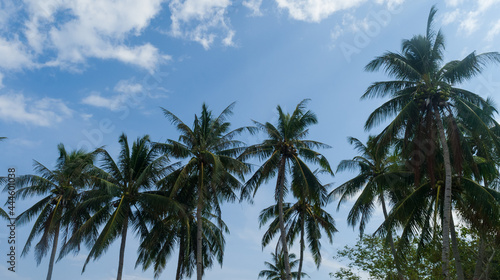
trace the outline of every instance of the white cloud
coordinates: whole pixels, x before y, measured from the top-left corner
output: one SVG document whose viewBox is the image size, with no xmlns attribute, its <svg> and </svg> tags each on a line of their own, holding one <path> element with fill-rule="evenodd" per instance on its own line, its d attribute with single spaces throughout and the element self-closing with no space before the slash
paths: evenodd
<svg viewBox="0 0 500 280">
<path fill-rule="evenodd" d="M 469 12 L 465 18 L 465 19 L 460 22 L 459 28 L 465 32 L 468 35 L 472 34 L 475 31 L 479 28 L 478 19 L 479 12 Z"/>
<path fill-rule="evenodd" d="M 14 16 L 16 13 L 20 8 L 18 1 L 10 0 L 2 0 L 1 4 L 0 5 L 0 30 L 4 29 L 9 26 L 8 25 L 12 16 Z"/>
<path fill-rule="evenodd" d="M 4 87 L 3 82 L 3 77 L 4 77 L 2 73 L 0 73 L 0 89 L 2 89 Z"/>
<path fill-rule="evenodd" d="M 231 45 L 234 32 L 229 25 L 229 20 L 226 16 L 227 10 L 231 4 L 231 0 L 172 0 L 169 5 L 171 13 L 171 21 L 172 21 L 170 33 L 172 36 L 184 38 L 200 43 L 205 49 L 209 49 L 217 37 L 220 37 L 219 33 L 223 33 L 221 41 L 226 45 Z"/>
<path fill-rule="evenodd" d="M 279 8 L 283 9 L 288 11 L 290 17 L 296 20 L 311 22 L 319 22 L 327 18 L 336 12 L 346 10 L 360 6 L 363 3 L 368 1 L 365 0 L 275 0 Z M 392 12 L 398 9 L 405 0 L 376 0 L 375 3 L 381 5 L 386 5 L 388 12 Z"/>
<path fill-rule="evenodd" d="M 290 17 L 296 20 L 299 20 L 311 22 L 319 22 L 324 19 L 328 17 L 334 13 L 338 11 L 356 7 L 366 0 L 276 0 L 279 8 L 288 10 Z"/>
<path fill-rule="evenodd" d="M 35 65 L 44 66 L 53 66 L 76 69 L 77 66 L 84 64 L 88 58 L 112 59 L 137 66 L 152 71 L 161 63 L 170 60 L 169 56 L 161 54 L 159 50 L 149 43 L 133 44 L 128 43 L 129 39 L 142 34 L 145 28 L 149 26 L 150 22 L 160 11 L 163 0 L 123 0 L 119 1 L 111 0 L 25 0 L 24 11 L 17 12 L 27 13 L 27 18 L 20 30 L 10 30 L 10 33 L 22 32 L 27 41 L 22 42 L 15 38 L 0 38 L 0 68 L 17 70 Z M 4 15 L 5 9 L 0 8 L 0 16 Z"/>
<path fill-rule="evenodd" d="M 235 45 L 233 41 L 233 38 L 235 34 L 236 33 L 232 30 L 230 30 L 227 35 L 222 41 L 225 46 L 233 46 Z"/>
<path fill-rule="evenodd" d="M 461 14 L 460 10 L 458 9 L 453 10 L 455 11 L 444 13 L 442 22 L 443 22 L 444 25 L 447 25 L 454 22 L 458 19 Z"/>
<path fill-rule="evenodd" d="M 446 5 L 451 7 L 455 7 L 462 3 L 464 1 L 462 0 L 445 0 Z"/>
<path fill-rule="evenodd" d="M 246 0 L 242 2 L 242 5 L 246 7 L 252 11 L 252 16 L 261 16 L 262 14 L 261 10 L 260 12 L 261 3 L 262 5 L 262 0 Z"/>
<path fill-rule="evenodd" d="M 91 92 L 91 94 L 83 99 L 81 103 L 97 107 L 106 108 L 112 111 L 119 111 L 125 106 L 126 102 L 125 102 L 128 98 L 128 96 L 123 94 L 121 95 L 116 95 L 109 97 L 104 97 L 98 92 Z"/>
<path fill-rule="evenodd" d="M 48 127 L 63 120 L 72 116 L 72 110 L 67 107 L 60 99 L 46 98 L 38 100 L 34 100 L 27 98 L 22 94 L 18 93 L 14 94 L 11 93 L 0 95 L 0 119 L 6 122 L 15 122 L 25 124 Z"/>
<path fill-rule="evenodd" d="M 477 1 L 478 5 L 478 9 L 480 12 L 484 12 L 491 8 L 491 6 L 495 5 L 496 4 L 500 3 L 500 0 L 479 0 Z"/>
<path fill-rule="evenodd" d="M 122 80 L 117 83 L 113 89 L 114 93 L 109 95 L 103 95 L 99 92 L 95 91 L 91 93 L 81 101 L 84 104 L 107 109 L 114 111 L 120 111 L 127 107 L 137 107 L 147 98 L 160 98 L 165 97 L 165 95 L 159 94 L 153 95 L 148 89 L 144 88 L 142 84 L 134 82 L 133 80 Z M 164 90 L 161 88 L 156 88 L 156 90 Z"/>
<path fill-rule="evenodd" d="M 126 80 L 121 80 L 115 85 L 114 90 L 114 91 L 118 92 L 127 93 L 137 93 L 142 91 L 143 90 L 143 86 L 142 85 L 138 83 L 134 83 L 130 81 Z"/>
<path fill-rule="evenodd" d="M 23 44 L 17 39 L 7 40 L 1 37 L 0 38 L 0 68 L 11 70 L 17 70 L 21 69 L 25 67 L 32 67 L 33 65 L 31 58 Z"/>
<path fill-rule="evenodd" d="M 488 32 L 486 38 L 486 40 L 491 41 L 493 41 L 494 37 L 500 34 L 500 20 L 498 20 Z"/>
<path fill-rule="evenodd" d="M 91 119 L 93 115 L 91 114 L 84 113 L 80 114 L 80 117 L 84 120 L 86 121 L 90 119 L 90 117 Z"/>
<path fill-rule="evenodd" d="M 455 8 L 453 11 L 445 13 L 443 19 L 443 24 L 449 24 L 454 22 L 458 22 L 458 30 L 461 34 L 470 35 L 482 29 L 484 24 L 488 24 L 492 15 L 496 20 L 497 16 L 497 11 L 493 7 L 498 4 L 500 4 L 500 0 L 480 0 L 469 3 L 462 5 L 463 1 L 455 0 L 447 0 L 447 5 Z"/>
</svg>

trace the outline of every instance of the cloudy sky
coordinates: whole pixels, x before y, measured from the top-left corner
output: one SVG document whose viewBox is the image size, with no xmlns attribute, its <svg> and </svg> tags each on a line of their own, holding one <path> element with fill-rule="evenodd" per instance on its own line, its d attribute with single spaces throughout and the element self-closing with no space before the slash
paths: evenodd
<svg viewBox="0 0 500 280">
<path fill-rule="evenodd" d="M 370 82 L 386 79 L 383 73 L 366 73 L 362 69 L 370 60 L 388 50 L 398 51 L 401 40 L 424 32 L 428 11 L 434 3 L 438 7 L 437 22 L 446 35 L 446 60 L 460 59 L 472 52 L 500 51 L 500 0 L 448 0 L 444 1 L 366 0 L 108 0 L 0 0 L 0 135 L 9 138 L 1 143 L 0 174 L 6 175 L 8 167 L 16 167 L 18 175 L 31 173 L 34 159 L 52 168 L 57 157 L 57 144 L 64 143 L 68 150 L 78 148 L 92 149 L 104 145 L 115 157 L 118 152 L 117 138 L 123 131 L 131 140 L 148 133 L 154 141 L 177 138 L 178 134 L 162 114 L 160 106 L 169 110 L 190 124 L 204 101 L 217 113 L 235 100 L 236 104 L 232 121 L 234 127 L 250 125 L 252 119 L 263 122 L 276 120 L 276 104 L 290 111 L 303 99 L 311 98 L 308 108 L 317 113 L 319 124 L 311 128 L 310 138 L 329 144 L 334 148 L 323 151 L 333 166 L 356 155 L 345 139 L 350 135 L 365 140 L 370 133 L 376 133 L 380 128 L 365 133 L 363 126 L 368 114 L 381 104 L 382 100 L 358 100 Z M 231 231 L 227 238 L 224 265 L 207 271 L 206 280 L 256 279 L 273 248 L 261 248 L 257 218 L 259 211 L 273 203 L 273 184 L 261 187 L 254 204 L 224 205 L 223 216 Z M 116 277 L 118 246 L 116 242 L 99 261 L 89 263 L 84 274 L 80 274 L 86 251 L 56 263 L 53 279 L 112 279 Z M 346 244 L 354 244 L 358 232 L 346 226 L 345 218 L 350 205 L 342 206 L 338 213 L 334 202 L 328 208 L 336 220 L 339 231 L 333 244 L 322 243 L 323 264 L 317 271 L 308 255 L 303 269 L 314 279 L 325 279 L 344 264 L 332 258 L 336 250 Z M 16 275 L 6 270 L 5 259 L 7 231 L 3 225 L 0 229 L 0 279 L 42 279 L 47 272 L 47 258 L 36 268 L 32 251 L 24 258 L 18 258 Z M 485 97 L 491 96 L 499 103 L 500 73 L 498 66 L 491 66 L 473 81 L 463 86 Z M 134 267 L 138 242 L 130 235 L 126 253 L 125 280 L 152 279 L 152 271 Z M 17 229 L 18 255 L 26 241 L 29 225 Z M 347 180 L 352 174 L 345 173 L 321 180 L 337 185 Z M 172 279 L 175 273 L 174 257 L 161 278 Z M 250 145 L 262 140 L 262 136 L 243 135 L 243 140 Z M 35 200 L 17 201 L 16 212 L 20 213 Z M 368 230 L 376 228 L 382 217 L 375 214 Z"/>
</svg>

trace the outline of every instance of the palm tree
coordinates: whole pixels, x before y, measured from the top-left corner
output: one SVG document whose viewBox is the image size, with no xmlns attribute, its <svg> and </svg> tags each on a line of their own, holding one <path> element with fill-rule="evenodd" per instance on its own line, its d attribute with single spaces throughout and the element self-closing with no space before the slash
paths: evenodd
<svg viewBox="0 0 500 280">
<path fill-rule="evenodd" d="M 340 197 L 337 209 L 349 199 L 354 197 L 361 191 L 349 213 L 347 219 L 349 225 L 354 226 L 359 223 L 360 237 L 363 236 L 365 227 L 369 220 L 375 208 L 375 202 L 378 201 L 382 207 L 384 218 L 388 219 L 388 213 L 386 199 L 388 198 L 393 204 L 397 202 L 399 198 L 403 196 L 405 186 L 410 183 L 408 179 L 412 178 L 411 173 L 400 166 L 398 155 L 389 156 L 390 148 L 388 145 L 382 146 L 377 145 L 377 137 L 370 136 L 365 146 L 358 138 L 350 137 L 348 139 L 351 145 L 361 154 L 350 160 L 342 160 L 336 171 L 355 170 L 360 172 L 352 179 L 342 184 L 330 193 L 331 196 Z M 399 279 L 404 279 L 396 252 L 392 235 L 392 231 L 389 230 L 387 238 L 389 242 L 398 274 Z"/>
<path fill-rule="evenodd" d="M 221 200 L 234 201 L 237 197 L 234 191 L 239 189 L 243 186 L 238 179 L 243 180 L 243 175 L 250 169 L 247 165 L 235 158 L 243 149 L 243 142 L 233 139 L 246 129 L 245 127 L 230 130 L 230 124 L 227 120 L 228 116 L 232 114 L 233 102 L 216 117 L 213 116 L 211 111 L 203 103 L 200 117 L 196 115 L 192 129 L 171 112 L 163 108 L 164 115 L 173 123 L 181 134 L 178 141 L 168 139 L 166 143 L 157 144 L 158 149 L 178 159 L 186 159 L 187 163 L 178 169 L 175 177 L 169 185 L 171 197 L 175 197 L 181 189 L 187 189 L 196 201 L 196 220 L 197 224 L 196 243 L 197 250 L 196 255 L 197 279 L 201 280 L 204 272 L 203 263 L 203 216 L 214 212 L 220 227 L 222 223 L 220 205 Z M 192 183 L 188 178 L 196 177 L 196 182 Z"/>
<path fill-rule="evenodd" d="M 196 248 L 197 244 L 196 235 L 197 226 L 195 214 L 196 201 L 188 191 L 186 187 L 181 193 L 176 196 L 176 200 L 183 209 L 178 215 L 167 214 L 162 216 L 159 220 L 157 216 L 151 217 L 151 228 L 148 233 L 144 237 L 139 249 L 139 256 L 136 265 L 142 264 L 144 270 L 148 269 L 152 264 L 154 268 L 155 277 L 158 277 L 164 269 L 168 258 L 170 257 L 177 244 L 178 250 L 178 255 L 176 276 L 175 280 L 180 280 L 186 277 L 190 278 L 196 267 Z M 214 257 L 221 265 L 225 242 L 223 233 L 228 233 L 226 225 L 222 222 L 221 227 L 213 223 L 210 216 L 202 216 L 203 224 L 203 241 L 202 245 L 203 263 L 203 268 L 208 268 L 212 266 Z M 192 178 L 196 182 L 196 178 Z"/>
<path fill-rule="evenodd" d="M 278 116 L 277 127 L 268 122 L 264 124 L 254 121 L 257 128 L 266 133 L 268 138 L 261 143 L 248 147 L 240 157 L 243 161 L 255 157 L 265 161 L 247 182 L 242 192 L 242 198 L 249 198 L 251 193 L 255 194 L 260 185 L 277 175 L 277 179 L 275 191 L 275 198 L 277 202 L 280 233 L 280 240 L 283 252 L 285 270 L 287 274 L 286 280 L 291 280 L 284 216 L 283 204 L 284 196 L 287 191 L 285 184 L 287 173 L 291 174 L 294 184 L 302 186 L 304 195 L 315 201 L 319 200 L 321 184 L 317 178 L 304 161 L 318 164 L 329 173 L 334 175 L 326 158 L 314 149 L 319 148 L 329 148 L 329 146 L 319 142 L 305 139 L 309 131 L 308 126 L 317 123 L 316 115 L 310 111 L 305 111 L 305 107 L 308 100 L 303 100 L 297 106 L 292 114 L 285 114 L 279 105 L 277 106 Z"/>
<path fill-rule="evenodd" d="M 453 118 L 458 115 L 467 115 L 478 124 L 476 129 L 485 137 L 490 137 L 491 133 L 483 122 L 478 121 L 478 116 L 474 116 L 472 108 L 486 108 L 490 105 L 481 97 L 469 91 L 454 86 L 468 80 L 480 73 L 486 63 L 491 62 L 500 62 L 500 55 L 496 52 L 485 53 L 477 55 L 473 52 L 461 60 L 455 60 L 442 65 L 443 60 L 444 38 L 440 30 L 436 33 L 433 27 L 434 17 L 437 11 L 433 6 L 429 14 L 425 36 L 421 35 L 415 36 L 411 39 L 403 41 L 401 53 L 388 52 L 374 59 L 364 69 L 368 71 L 376 71 L 382 68 L 395 80 L 372 83 L 361 98 L 384 97 L 388 96 L 392 98 L 375 110 L 369 117 L 364 128 L 369 129 L 390 116 L 396 115 L 394 119 L 381 133 L 381 143 L 385 144 L 398 135 L 403 135 L 409 139 L 413 139 L 413 145 L 408 145 L 407 148 L 412 146 L 416 149 L 418 144 L 428 140 L 432 143 L 439 143 L 441 147 L 445 173 L 444 184 L 444 206 L 442 220 L 443 237 L 442 244 L 442 263 L 444 279 L 449 279 L 449 239 L 451 210 L 452 168 L 446 133 L 448 134 L 452 150 L 460 150 L 459 131 Z M 457 155 L 454 167 L 457 173 L 461 172 L 461 158 Z M 419 171 L 424 166 L 418 165 L 415 169 L 417 183 L 419 176 Z M 433 171 L 432 162 L 428 161 L 427 167 Z M 431 183 L 435 185 L 435 178 L 431 173 Z M 448 125 L 448 130 L 443 127 L 444 120 Z M 432 154 L 426 155 L 430 158 L 436 155 Z"/>
<path fill-rule="evenodd" d="M 258 278 L 264 277 L 268 280 L 286 280 L 287 274 L 291 274 L 292 279 L 299 279 L 298 276 L 309 276 L 305 273 L 294 272 L 287 273 L 285 267 L 285 262 L 283 254 L 278 255 L 271 253 L 273 263 L 267 262 L 263 262 L 268 269 L 260 271 Z M 297 257 L 293 253 L 289 255 L 290 262 L 288 266 L 292 269 L 297 266 L 299 260 L 293 260 Z"/>
<path fill-rule="evenodd" d="M 41 260 L 48 252 L 52 246 L 47 276 L 47 280 L 51 279 L 52 275 L 55 257 L 59 240 L 59 236 L 61 229 L 65 232 L 73 232 L 83 221 L 89 215 L 87 211 L 82 211 L 79 216 L 73 215 L 76 208 L 81 199 L 81 192 L 89 185 L 90 179 L 90 173 L 95 155 L 94 153 L 87 153 L 82 150 L 74 151 L 68 154 L 63 144 L 58 144 L 59 156 L 55 169 L 51 170 L 35 160 L 34 166 L 35 172 L 40 175 L 25 175 L 17 178 L 17 184 L 23 187 L 17 191 L 18 197 L 22 199 L 31 196 L 42 196 L 44 197 L 17 217 L 17 224 L 23 224 L 28 223 L 36 217 L 34 224 L 22 252 L 22 256 L 27 254 L 34 239 L 41 234 L 41 237 L 35 247 L 35 259 L 39 265 Z"/>
<path fill-rule="evenodd" d="M 322 237 L 321 230 L 325 232 L 331 244 L 333 241 L 333 235 L 336 231 L 334 219 L 318 204 L 310 205 L 306 199 L 301 199 L 292 205 L 288 203 L 283 203 L 284 219 L 288 228 L 287 239 L 290 245 L 293 245 L 293 241 L 300 235 L 300 253 L 297 279 L 300 280 L 302 273 L 302 268 L 304 256 L 304 252 L 306 241 L 311 252 L 315 263 L 319 269 L 322 259 L 320 250 L 321 246 L 320 238 Z M 263 237 L 262 243 L 263 247 L 268 245 L 279 230 L 279 222 L 278 215 L 279 209 L 276 204 L 263 210 L 259 217 L 260 227 L 269 221 L 269 219 L 274 218 Z"/>
<path fill-rule="evenodd" d="M 117 276 L 117 280 L 121 280 L 122 276 L 125 248 L 129 223 L 133 228 L 142 232 L 146 231 L 144 217 L 147 213 L 164 212 L 166 208 L 176 210 L 176 204 L 170 199 L 156 192 L 156 182 L 163 178 L 169 170 L 167 157 L 152 149 L 152 144 L 147 135 L 137 139 L 130 148 L 126 134 L 122 134 L 119 138 L 121 149 L 117 163 L 105 149 L 98 149 L 101 156 L 102 166 L 95 175 L 96 185 L 94 189 L 86 192 L 83 203 L 79 206 L 79 210 L 86 209 L 93 211 L 93 215 L 78 229 L 63 247 L 59 259 L 85 240 L 85 244 L 91 244 L 91 248 L 83 268 L 82 273 L 90 260 L 99 258 L 108 248 L 114 240 L 121 237 L 121 241 Z M 102 228 L 99 234 L 98 228 Z"/>
<path fill-rule="evenodd" d="M 291 246 L 295 239 L 300 235 L 300 253 L 297 279 L 300 280 L 302 271 L 306 237 L 309 249 L 318 268 L 319 268 L 322 259 L 320 250 L 321 246 L 320 240 L 322 236 L 321 229 L 325 232 L 331 244 L 333 241 L 333 235 L 336 231 L 334 218 L 323 209 L 328 203 L 328 199 L 326 185 L 321 188 L 320 201 L 311 201 L 311 199 L 304 195 L 303 189 L 301 185 L 292 185 L 292 191 L 298 201 L 292 205 L 289 203 L 283 203 L 284 218 L 288 231 L 287 236 L 287 240 Z M 278 217 L 279 209 L 278 205 L 274 205 L 263 210 L 259 217 L 260 227 L 267 223 L 270 219 L 274 218 L 263 237 L 262 243 L 263 247 L 267 246 L 271 241 L 279 230 L 279 221 Z"/>
</svg>

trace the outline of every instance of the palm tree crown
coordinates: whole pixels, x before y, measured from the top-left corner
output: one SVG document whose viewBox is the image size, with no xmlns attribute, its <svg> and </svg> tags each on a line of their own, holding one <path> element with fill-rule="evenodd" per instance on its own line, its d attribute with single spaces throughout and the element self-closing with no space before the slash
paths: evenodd
<svg viewBox="0 0 500 280">
<path fill-rule="evenodd" d="M 35 170 L 39 175 L 27 175 L 21 176 L 17 179 L 17 183 L 23 187 L 16 192 L 21 199 L 30 196 L 43 196 L 43 198 L 17 217 L 17 223 L 22 224 L 29 222 L 35 217 L 37 217 L 23 250 L 22 255 L 26 255 L 31 247 L 31 244 L 37 235 L 41 234 L 40 240 L 35 247 L 35 258 L 38 265 L 42 258 L 47 254 L 52 245 L 52 250 L 49 262 L 49 270 L 47 275 L 47 279 L 51 279 L 54 261 L 57 250 L 58 241 L 60 230 L 62 229 L 69 234 L 75 231 L 90 214 L 87 210 L 81 211 L 80 215 L 75 215 L 75 211 L 78 204 L 81 200 L 81 193 L 90 183 L 90 174 L 93 167 L 93 161 L 96 153 L 87 153 L 82 150 L 74 151 L 68 153 L 63 144 L 58 144 L 59 156 L 56 165 L 56 169 L 51 170 L 35 160 L 34 166 Z"/>
<path fill-rule="evenodd" d="M 264 162 L 247 182 L 242 193 L 242 198 L 250 198 L 251 193 L 255 194 L 260 185 L 277 175 L 277 179 L 275 191 L 275 196 L 278 206 L 279 227 L 281 232 L 280 243 L 283 251 L 287 280 L 291 278 L 288 256 L 287 241 L 284 220 L 283 202 L 286 191 L 287 174 L 291 174 L 291 184 L 301 188 L 301 194 L 312 202 L 321 202 L 322 185 L 312 170 L 310 170 L 305 161 L 317 164 L 329 173 L 334 175 L 326 158 L 314 149 L 319 148 L 329 148 L 328 145 L 316 141 L 304 139 L 309 134 L 308 126 L 317 123 L 316 115 L 310 110 L 305 111 L 305 107 L 308 100 L 304 100 L 297 105 L 292 114 L 284 113 L 281 107 L 277 105 L 278 117 L 277 127 L 268 122 L 264 124 L 254 121 L 257 128 L 266 133 L 268 138 L 261 143 L 248 147 L 240 157 L 243 161 L 255 156 Z"/>
<path fill-rule="evenodd" d="M 457 115 L 467 116 L 467 121 L 476 123 L 476 129 L 485 137 L 493 136 L 487 125 L 474 113 L 474 108 L 486 109 L 491 106 L 483 98 L 469 91 L 456 87 L 457 84 L 467 81 L 479 74 L 487 62 L 500 62 L 500 54 L 496 52 L 485 53 L 476 55 L 474 51 L 461 60 L 456 60 L 443 64 L 444 37 L 441 31 L 436 32 L 433 27 L 434 17 L 437 11 L 433 6 L 428 17 L 426 34 L 415 36 L 408 40 L 403 40 L 400 53 L 388 52 L 372 60 L 366 67 L 366 71 L 376 71 L 383 68 L 387 74 L 396 80 L 377 82 L 369 86 L 362 98 L 383 97 L 389 96 L 391 98 L 372 113 L 364 126 L 367 130 L 389 117 L 396 116 L 381 134 L 381 145 L 385 144 L 397 137 L 404 137 L 408 142 L 404 150 L 419 150 L 425 143 L 435 148 L 426 151 L 425 161 L 417 157 L 412 158 L 414 168 L 416 185 L 419 185 L 421 170 L 425 168 L 429 175 L 431 184 L 436 185 L 435 168 L 436 164 L 437 146 L 441 146 L 445 172 L 444 205 L 442 220 L 443 228 L 443 244 L 442 261 L 444 278 L 449 279 L 448 265 L 449 261 L 449 227 L 451 216 L 451 208 L 452 168 L 450 146 L 452 151 L 461 151 L 460 144 L 460 130 L 455 121 Z M 458 175 L 462 172 L 462 154 L 455 152 L 453 168 Z"/>
<path fill-rule="evenodd" d="M 161 182 L 170 192 L 172 197 L 178 196 L 180 191 L 190 193 L 195 202 L 197 227 L 196 259 L 197 265 L 197 279 L 201 280 L 204 271 L 203 262 L 203 216 L 208 217 L 214 212 L 220 227 L 224 227 L 221 217 L 220 203 L 224 200 L 233 201 L 237 198 L 235 191 L 242 187 L 240 180 L 243 180 L 243 176 L 249 169 L 247 165 L 235 158 L 243 149 L 243 143 L 234 138 L 248 128 L 242 127 L 230 131 L 230 123 L 226 120 L 232 113 L 233 103 L 224 109 L 218 116 L 214 116 L 204 103 L 200 116 L 195 115 L 192 129 L 171 112 L 162 108 L 165 115 L 176 127 L 181 134 L 178 141 L 168 139 L 167 143 L 157 143 L 158 149 L 169 155 L 179 159 L 184 159 L 188 161 Z M 218 261 L 222 263 L 222 251 L 218 251 Z"/>
</svg>

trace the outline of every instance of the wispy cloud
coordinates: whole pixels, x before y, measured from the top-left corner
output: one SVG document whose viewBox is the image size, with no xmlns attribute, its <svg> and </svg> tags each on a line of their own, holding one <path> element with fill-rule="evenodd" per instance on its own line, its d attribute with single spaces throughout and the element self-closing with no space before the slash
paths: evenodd
<svg viewBox="0 0 500 280">
<path fill-rule="evenodd" d="M 132 80 L 121 80 L 113 87 L 113 93 L 107 95 L 103 95 L 99 92 L 95 91 L 91 92 L 88 96 L 82 99 L 82 103 L 96 107 L 106 108 L 112 111 L 120 111 L 127 107 L 138 107 L 142 101 L 147 98 L 158 98 L 165 97 L 165 95 L 159 94 L 153 94 L 140 83 L 135 82 L 132 78 Z"/>
<path fill-rule="evenodd" d="M 260 8 L 262 4 L 262 0 L 246 0 L 242 2 L 242 5 L 246 7 L 252 11 L 252 16 L 261 16 L 262 14 Z"/>
<path fill-rule="evenodd" d="M 486 14 L 497 13 L 494 7 L 500 4 L 500 0 L 482 0 L 474 1 L 471 3 L 463 4 L 461 0 L 446 0 L 446 5 L 454 9 L 444 14 L 443 19 L 443 24 L 458 23 L 459 32 L 468 36 L 482 29 L 484 25 L 492 24 L 485 19 L 490 18 Z M 490 37 L 495 35 L 495 31 L 496 25 L 492 25 L 490 31 L 486 37 L 487 41 Z"/>
<path fill-rule="evenodd" d="M 231 0 L 172 0 L 169 5 L 171 13 L 171 24 L 170 35 L 194 41 L 200 43 L 205 49 L 209 49 L 218 37 L 223 44 L 228 46 L 233 45 L 232 39 L 234 35 L 235 31 L 231 29 L 229 19 L 227 16 L 227 9 L 231 4 Z"/>
<path fill-rule="evenodd" d="M 48 127 L 61 122 L 65 119 L 72 116 L 73 111 L 66 106 L 64 102 L 59 99 L 47 98 L 43 98 L 39 100 L 34 100 L 27 98 L 21 93 L 9 93 L 0 95 L 0 119 L 5 122 L 15 122 L 30 125 Z"/>
<path fill-rule="evenodd" d="M 287 10 L 291 18 L 298 20 L 312 22 L 319 22 L 324 19 L 336 12 L 359 6 L 362 3 L 366 0 L 276 0 L 279 8 Z"/>
</svg>

